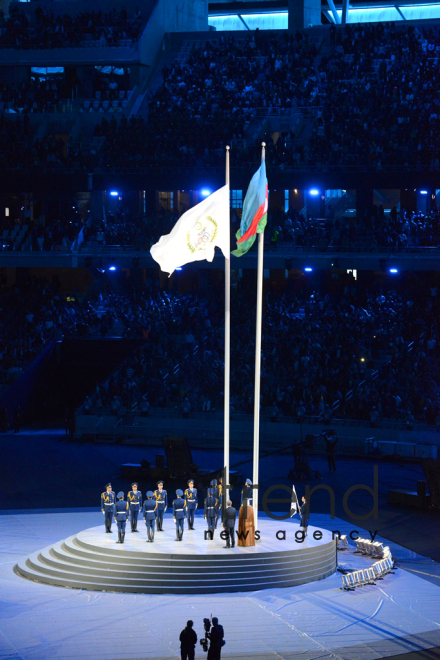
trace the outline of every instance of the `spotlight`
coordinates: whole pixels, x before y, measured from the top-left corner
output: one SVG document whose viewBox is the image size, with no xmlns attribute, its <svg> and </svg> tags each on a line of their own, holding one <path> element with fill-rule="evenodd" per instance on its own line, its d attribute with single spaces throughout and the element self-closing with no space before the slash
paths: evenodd
<svg viewBox="0 0 440 660">
<path fill-rule="evenodd" d="M 112 191 L 111 190 L 110 195 L 114 197 L 119 196 L 119 193 L 116 191 Z"/>
<path fill-rule="evenodd" d="M 176 267 L 175 270 L 178 271 L 182 271 L 183 270 L 182 267 Z"/>
<path fill-rule="evenodd" d="M 389 271 L 390 273 L 395 274 L 399 272 L 397 268 L 390 268 Z"/>
<path fill-rule="evenodd" d="M 211 191 L 210 190 L 205 188 L 206 189 L 201 189 L 200 194 L 202 195 L 200 196 L 206 197 L 210 195 L 211 193 Z"/>
<path fill-rule="evenodd" d="M 420 194 L 423 195 L 427 195 L 428 193 L 428 191 L 426 190 L 420 190 Z"/>
<path fill-rule="evenodd" d="M 311 272 L 314 270 L 310 267 L 305 267 L 304 270 L 306 272 Z"/>
<path fill-rule="evenodd" d="M 318 196 L 319 194 L 319 190 L 317 189 L 310 189 L 309 192 L 310 195 L 313 196 Z"/>
<path fill-rule="evenodd" d="M 110 271 L 116 271 L 116 266 L 111 266 L 107 269 Z"/>
</svg>

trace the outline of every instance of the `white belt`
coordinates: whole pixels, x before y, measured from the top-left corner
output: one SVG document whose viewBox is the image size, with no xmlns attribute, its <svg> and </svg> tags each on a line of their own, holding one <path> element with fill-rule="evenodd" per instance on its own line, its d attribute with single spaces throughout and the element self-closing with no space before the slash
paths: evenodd
<svg viewBox="0 0 440 660">
<path fill-rule="evenodd" d="M 175 512 L 182 511 L 184 510 L 182 509 L 176 509 Z"/>
</svg>

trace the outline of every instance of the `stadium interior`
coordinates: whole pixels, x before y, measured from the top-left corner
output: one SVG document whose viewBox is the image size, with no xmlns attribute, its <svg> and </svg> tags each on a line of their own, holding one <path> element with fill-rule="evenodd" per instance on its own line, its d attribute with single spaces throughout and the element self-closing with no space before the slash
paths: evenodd
<svg viewBox="0 0 440 660">
<path fill-rule="evenodd" d="M 440 539 L 440 6 L 438 2 L 334 0 L 88 0 L 1 1 L 0 6 L 0 437 L 1 524 L 5 527 L 21 514 L 72 512 L 69 535 L 83 528 L 78 514 L 96 509 L 105 483 L 115 481 L 127 492 L 134 479 L 147 491 L 162 477 L 172 490 L 193 474 L 204 493 L 208 477 L 223 467 L 225 334 L 223 253 L 217 248 L 214 260 L 185 264 L 168 277 L 151 256 L 150 248 L 171 231 L 180 217 L 225 184 L 226 145 L 230 147 L 230 249 L 235 249 L 248 185 L 259 165 L 264 142 L 268 184 L 268 207 L 264 243 L 260 433 L 261 489 L 296 484 L 297 491 L 317 487 L 311 513 L 322 517 L 328 508 L 327 482 L 336 494 L 336 517 L 351 530 L 362 519 L 346 513 L 344 492 L 359 483 L 373 485 L 373 466 L 379 466 L 378 518 L 372 523 L 382 537 L 404 549 L 400 566 L 428 584 L 438 611 Z M 230 427 L 232 502 L 239 510 L 241 481 L 252 473 L 257 272 L 257 249 L 231 258 L 231 342 Z M 11 595 L 10 628 L 4 627 L 1 658 L 140 658 L 140 647 L 114 651 L 91 640 L 87 650 L 64 639 L 62 653 L 50 636 L 32 651 L 18 641 L 25 615 L 19 607 L 15 616 Z M 427 637 L 418 650 L 413 645 L 377 650 L 375 657 L 440 657 L 440 639 Z M 271 653 L 247 655 L 231 617 L 232 636 L 223 658 L 294 658 L 273 643 Z M 354 493 L 350 511 L 368 512 L 372 506 L 368 494 Z M 142 658 L 177 658 L 179 650 L 157 646 Z M 337 437 L 335 472 L 327 470 L 328 437 Z M 2 549 L 11 569 L 15 542 L 5 534 Z M 182 626 L 189 615 L 176 604 Z M 433 656 L 417 655 L 429 646 Z"/>
</svg>

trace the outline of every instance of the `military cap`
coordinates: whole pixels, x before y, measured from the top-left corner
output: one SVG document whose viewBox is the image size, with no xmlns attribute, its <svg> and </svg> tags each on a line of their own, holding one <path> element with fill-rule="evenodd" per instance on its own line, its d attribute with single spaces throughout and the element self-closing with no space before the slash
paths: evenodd
<svg viewBox="0 0 440 660">
<path fill-rule="evenodd" d="M 176 495 L 179 497 L 182 497 L 183 495 L 183 491 L 181 489 L 177 489 L 176 491 Z"/>
<path fill-rule="evenodd" d="M 212 488 L 208 488 L 208 492 L 207 490 L 208 495 L 213 495 L 213 490 Z"/>
<path fill-rule="evenodd" d="M 163 481 L 158 481 L 157 484 L 158 487 L 161 483 L 163 486 Z"/>
<path fill-rule="evenodd" d="M 215 479 L 213 479 L 210 483 L 211 486 L 217 486 L 217 480 Z"/>
<path fill-rule="evenodd" d="M 189 479 L 187 483 L 188 483 L 189 486 L 192 482 L 194 485 L 194 480 L 193 479 Z"/>
<path fill-rule="evenodd" d="M 150 498 L 154 497 L 154 495 L 153 490 L 152 492 L 151 490 L 147 492 L 147 497 Z"/>
<path fill-rule="evenodd" d="M 105 488 L 109 488 L 110 487 L 111 488 L 112 487 L 111 483 L 108 483 Z"/>
<path fill-rule="evenodd" d="M 121 490 L 120 492 L 118 492 L 117 497 L 118 499 L 122 499 L 124 498 L 124 494 Z"/>
<path fill-rule="evenodd" d="M 252 481 L 248 478 L 247 480 L 246 478 L 246 484 L 248 485 L 252 485 Z"/>
<path fill-rule="evenodd" d="M 131 484 L 132 489 L 134 486 L 138 487 L 138 483 L 135 482 Z"/>
</svg>

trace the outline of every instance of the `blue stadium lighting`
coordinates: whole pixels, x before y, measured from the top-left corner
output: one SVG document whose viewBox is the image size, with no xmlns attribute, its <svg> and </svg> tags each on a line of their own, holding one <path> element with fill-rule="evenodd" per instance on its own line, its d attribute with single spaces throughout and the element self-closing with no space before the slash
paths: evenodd
<svg viewBox="0 0 440 660">
<path fill-rule="evenodd" d="M 116 191 L 111 191 L 110 194 L 111 196 L 115 197 L 119 195 L 120 194 Z"/>
<path fill-rule="evenodd" d="M 178 271 L 182 271 L 182 267 L 176 267 L 175 270 Z"/>
<path fill-rule="evenodd" d="M 420 194 L 423 195 L 427 195 L 428 193 L 428 191 L 426 190 L 420 190 Z"/>
<path fill-rule="evenodd" d="M 390 268 L 389 271 L 390 273 L 395 274 L 399 272 L 397 268 Z"/>
<path fill-rule="evenodd" d="M 305 267 L 304 270 L 306 272 L 311 272 L 314 270 L 310 267 Z"/>
<path fill-rule="evenodd" d="M 310 189 L 309 192 L 310 195 L 313 196 L 318 196 L 319 194 L 319 190 L 317 189 Z"/>
<path fill-rule="evenodd" d="M 116 271 L 116 266 L 110 266 L 108 270 L 111 271 Z"/>
<path fill-rule="evenodd" d="M 200 194 L 202 195 L 200 196 L 206 197 L 210 195 L 211 193 L 211 191 L 210 190 L 205 188 L 206 189 L 201 189 Z"/>
</svg>

